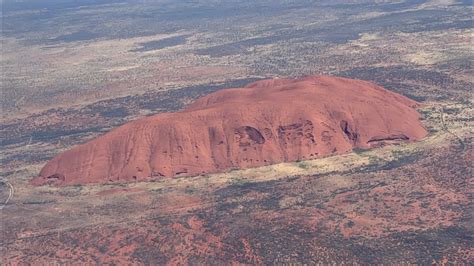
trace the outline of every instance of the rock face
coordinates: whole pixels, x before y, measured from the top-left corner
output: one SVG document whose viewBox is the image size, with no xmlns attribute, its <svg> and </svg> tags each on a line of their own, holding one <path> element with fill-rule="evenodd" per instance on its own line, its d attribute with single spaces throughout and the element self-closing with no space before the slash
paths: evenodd
<svg viewBox="0 0 474 266">
<path fill-rule="evenodd" d="M 313 76 L 300 79 L 278 79 L 258 81 L 243 88 L 224 89 L 199 99 L 182 111 L 174 113 L 164 113 L 130 122 L 94 140 L 65 152 L 52 159 L 32 182 L 37 185 L 52 183 L 59 185 L 86 183 L 99 183 L 157 179 L 222 171 L 231 168 L 247 168 L 283 162 L 309 159 L 349 152 L 355 147 L 366 148 L 420 139 L 427 134 L 419 119 L 419 115 L 414 108 L 416 102 L 405 97 L 391 92 L 369 82 L 333 77 Z"/>
</svg>

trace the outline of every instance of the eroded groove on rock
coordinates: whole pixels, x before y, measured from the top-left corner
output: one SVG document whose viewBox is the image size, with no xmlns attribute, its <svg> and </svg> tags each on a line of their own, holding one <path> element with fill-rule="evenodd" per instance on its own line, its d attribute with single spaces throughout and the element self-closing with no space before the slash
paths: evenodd
<svg viewBox="0 0 474 266">
<path fill-rule="evenodd" d="M 265 143 L 265 139 L 258 129 L 248 126 L 244 126 L 239 128 L 235 131 L 236 133 L 236 137 L 238 141 L 240 146 L 250 146 L 256 144 L 263 144 Z"/>
</svg>

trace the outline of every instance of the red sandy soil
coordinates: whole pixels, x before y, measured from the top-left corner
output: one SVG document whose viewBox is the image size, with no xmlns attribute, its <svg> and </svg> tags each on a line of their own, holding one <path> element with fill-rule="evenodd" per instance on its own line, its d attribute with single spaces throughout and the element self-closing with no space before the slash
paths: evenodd
<svg viewBox="0 0 474 266">
<path fill-rule="evenodd" d="M 174 113 L 166 113 L 144 118 L 124 125 L 94 140 L 58 155 L 43 168 L 39 176 L 31 181 L 36 185 L 51 183 L 58 185 L 116 182 L 157 179 L 222 171 L 227 169 L 253 167 L 282 162 L 302 160 L 348 152 L 355 148 L 367 148 L 404 141 L 415 141 L 428 134 L 419 120 L 420 114 L 414 109 L 416 102 L 368 82 L 335 77 L 313 76 L 300 79 L 276 79 L 259 81 L 242 88 L 224 89 L 201 98 L 182 111 Z"/>
<path fill-rule="evenodd" d="M 113 188 L 115 189 L 110 189 L 101 191 L 96 194 L 99 196 L 105 196 L 117 194 L 121 194 L 127 192 L 137 192 L 142 191 L 142 189 L 134 188 Z"/>
</svg>

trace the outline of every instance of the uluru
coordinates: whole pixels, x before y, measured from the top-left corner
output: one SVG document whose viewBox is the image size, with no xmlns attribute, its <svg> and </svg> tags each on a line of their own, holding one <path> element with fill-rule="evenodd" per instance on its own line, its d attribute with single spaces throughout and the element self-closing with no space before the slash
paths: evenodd
<svg viewBox="0 0 474 266">
<path fill-rule="evenodd" d="M 420 122 L 420 115 L 416 110 L 417 102 L 369 82 L 344 78 L 324 76 L 312 76 L 297 79 L 274 79 L 257 81 L 242 88 L 223 89 L 198 99 L 183 110 L 175 113 L 163 113 L 139 119 L 119 127 L 100 137 L 60 154 L 47 163 L 32 183 L 36 185 L 51 183 L 56 185 L 140 181 L 217 172 L 233 168 L 249 168 L 283 162 L 312 159 L 330 155 L 350 152 L 353 148 L 368 148 L 419 140 L 428 133 Z"/>
</svg>

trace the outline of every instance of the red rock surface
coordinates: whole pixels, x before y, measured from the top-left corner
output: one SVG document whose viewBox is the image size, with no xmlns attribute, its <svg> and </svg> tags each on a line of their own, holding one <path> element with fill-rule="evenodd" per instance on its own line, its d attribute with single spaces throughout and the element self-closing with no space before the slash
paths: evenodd
<svg viewBox="0 0 474 266">
<path fill-rule="evenodd" d="M 335 77 L 313 76 L 300 79 L 282 79 L 264 80 L 249 84 L 246 88 L 224 89 L 201 98 L 182 111 L 174 113 L 165 113 L 141 119 L 124 125 L 94 140 L 58 155 L 46 165 L 32 183 L 38 185 L 49 183 L 64 185 L 84 183 L 99 183 L 157 179 L 222 171 L 231 168 L 248 168 L 282 162 L 302 160 L 351 151 L 355 147 L 366 148 L 405 141 L 413 141 L 424 137 L 427 133 L 419 120 L 419 113 L 414 109 L 416 102 L 368 82 Z"/>
</svg>

